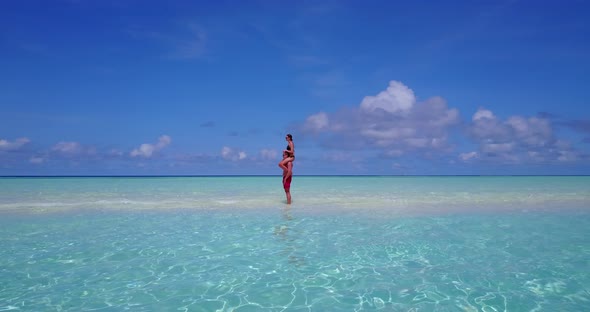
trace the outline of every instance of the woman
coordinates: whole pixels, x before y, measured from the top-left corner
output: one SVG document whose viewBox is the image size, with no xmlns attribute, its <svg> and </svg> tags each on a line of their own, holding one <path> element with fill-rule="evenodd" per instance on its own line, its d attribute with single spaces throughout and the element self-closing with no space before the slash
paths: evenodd
<svg viewBox="0 0 590 312">
<path fill-rule="evenodd" d="M 288 143 L 287 148 L 283 151 L 288 154 L 288 157 L 283 159 L 279 162 L 279 167 L 284 170 L 282 171 L 287 171 L 288 169 L 287 165 L 289 161 L 290 162 L 294 161 L 295 156 L 294 151 L 294 145 L 291 134 L 287 134 L 285 138 Z"/>
</svg>

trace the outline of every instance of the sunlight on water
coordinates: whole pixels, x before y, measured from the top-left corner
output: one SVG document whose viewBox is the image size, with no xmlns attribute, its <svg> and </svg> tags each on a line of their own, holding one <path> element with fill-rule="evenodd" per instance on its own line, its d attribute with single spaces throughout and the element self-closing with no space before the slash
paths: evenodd
<svg viewBox="0 0 590 312">
<path fill-rule="evenodd" d="M 122 310 L 145 311 L 583 311 L 590 303 L 590 206 L 587 177 L 458 178 L 301 177 L 293 182 L 295 204 L 283 205 L 284 195 L 273 177 L 252 178 L 0 179 L 0 203 L 2 211 L 0 221 L 0 310 L 43 311 Z"/>
</svg>

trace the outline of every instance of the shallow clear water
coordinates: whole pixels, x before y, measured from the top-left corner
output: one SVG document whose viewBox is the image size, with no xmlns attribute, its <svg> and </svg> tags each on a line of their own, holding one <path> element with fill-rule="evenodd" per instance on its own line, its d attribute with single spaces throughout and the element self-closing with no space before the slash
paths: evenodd
<svg viewBox="0 0 590 312">
<path fill-rule="evenodd" d="M 120 178 L 0 179 L 0 310 L 47 311 L 121 311 L 437 311 L 584 311 L 590 304 L 590 182 L 587 177 L 432 177 L 400 178 L 378 177 L 296 177 L 293 182 L 294 205 L 285 205 L 279 177 L 230 177 L 226 178 Z"/>
<path fill-rule="evenodd" d="M 424 213 L 491 209 L 493 211 L 508 209 L 536 209 L 570 207 L 587 207 L 590 199 L 590 177 L 429 177 L 303 177 L 295 176 L 292 185 L 294 207 L 316 210 L 324 209 L 340 211 L 344 209 L 386 210 L 388 214 Z M 50 212 L 81 209 L 131 210 L 194 209 L 248 209 L 275 208 L 285 202 L 280 177 L 179 177 L 105 178 L 0 178 L 0 211 L 35 212 Z"/>
</svg>

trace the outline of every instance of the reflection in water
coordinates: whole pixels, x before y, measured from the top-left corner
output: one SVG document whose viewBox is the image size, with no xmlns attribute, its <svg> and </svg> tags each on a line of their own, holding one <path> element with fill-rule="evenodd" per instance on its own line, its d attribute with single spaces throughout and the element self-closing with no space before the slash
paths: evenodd
<svg viewBox="0 0 590 312">
<path fill-rule="evenodd" d="M 298 248 L 297 247 L 297 233 L 293 231 L 293 222 L 294 218 L 291 214 L 291 209 L 290 205 L 286 205 L 282 210 L 282 215 L 283 223 L 275 227 L 274 233 L 280 240 L 284 242 L 285 246 L 283 250 L 282 254 L 288 257 L 288 262 L 296 266 L 302 266 L 305 264 L 305 260 L 303 256 L 298 256 L 297 253 Z"/>
</svg>

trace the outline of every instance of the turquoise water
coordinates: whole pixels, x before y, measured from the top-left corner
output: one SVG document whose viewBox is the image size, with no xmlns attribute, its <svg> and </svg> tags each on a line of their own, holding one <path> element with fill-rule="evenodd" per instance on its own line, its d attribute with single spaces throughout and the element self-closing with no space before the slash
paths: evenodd
<svg viewBox="0 0 590 312">
<path fill-rule="evenodd" d="M 280 177 L 171 177 L 167 178 L 0 178 L 0 310 L 45 311 L 482 311 L 585 311 L 590 304 L 590 177 L 295 177 L 292 184 L 293 205 L 285 206 Z"/>
</svg>

